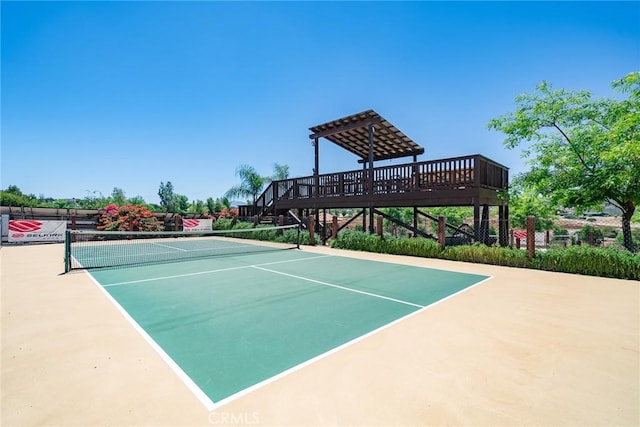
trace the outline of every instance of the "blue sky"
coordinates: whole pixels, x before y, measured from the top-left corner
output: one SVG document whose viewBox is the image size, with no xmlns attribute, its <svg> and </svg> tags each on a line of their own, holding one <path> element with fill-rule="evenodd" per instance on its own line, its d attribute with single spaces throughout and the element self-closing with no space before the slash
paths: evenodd
<svg viewBox="0 0 640 427">
<path fill-rule="evenodd" d="M 263 175 L 273 174 L 273 163 L 289 165 L 291 177 L 311 175 L 314 159 L 308 127 L 372 108 L 425 148 L 424 160 L 480 153 L 509 167 L 513 175 L 526 169 L 519 150 L 505 150 L 502 135 L 486 128 L 489 120 L 514 110 L 514 98 L 545 80 L 559 88 L 591 90 L 596 96 L 614 96 L 610 82 L 640 68 L 640 2 L 134 2 L 2 2 L 1 79 L 1 188 L 16 184 L 23 192 L 57 198 L 79 198 L 98 193 L 108 196 L 116 186 L 123 189 L 128 197 L 141 196 L 148 202 L 157 204 L 159 183 L 171 181 L 176 192 L 194 199 L 218 198 L 239 181 L 234 172 L 240 164 L 252 165 Z M 320 173 L 361 168 L 356 157 L 323 139 L 320 145 Z"/>
</svg>

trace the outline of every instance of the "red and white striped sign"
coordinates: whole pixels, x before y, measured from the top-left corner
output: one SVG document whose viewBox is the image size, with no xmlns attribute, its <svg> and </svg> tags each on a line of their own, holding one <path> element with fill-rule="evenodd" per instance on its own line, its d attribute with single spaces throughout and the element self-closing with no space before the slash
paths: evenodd
<svg viewBox="0 0 640 427">
<path fill-rule="evenodd" d="M 527 238 L 527 232 L 525 231 L 514 230 L 513 234 L 514 238 L 515 238 L 523 240 Z"/>
<path fill-rule="evenodd" d="M 183 219 L 182 221 L 183 227 L 183 231 L 187 232 L 204 231 L 212 231 L 212 218 L 206 219 Z"/>
<path fill-rule="evenodd" d="M 64 241 L 67 225 L 67 221 L 48 221 L 26 220 L 9 220 L 8 242 L 23 242 L 52 241 L 59 242 Z"/>
</svg>

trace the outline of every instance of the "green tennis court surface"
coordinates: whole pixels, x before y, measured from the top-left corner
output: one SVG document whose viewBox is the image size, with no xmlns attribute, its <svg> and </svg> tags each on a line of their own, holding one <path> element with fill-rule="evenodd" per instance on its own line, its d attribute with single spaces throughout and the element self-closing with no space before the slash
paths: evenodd
<svg viewBox="0 0 640 427">
<path fill-rule="evenodd" d="M 483 276 L 326 255 L 296 250 L 248 253 L 236 256 L 224 256 L 161 264 L 90 271 L 97 282 L 162 350 L 180 375 L 186 374 L 197 388 L 203 403 L 210 409 L 309 361 L 482 281 L 488 277 Z"/>
</svg>

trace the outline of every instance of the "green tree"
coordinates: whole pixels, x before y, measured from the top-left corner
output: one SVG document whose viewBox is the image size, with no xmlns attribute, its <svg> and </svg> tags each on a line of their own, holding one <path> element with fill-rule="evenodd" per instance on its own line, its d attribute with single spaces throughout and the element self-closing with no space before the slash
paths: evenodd
<svg viewBox="0 0 640 427">
<path fill-rule="evenodd" d="M 135 196 L 133 197 L 128 199 L 128 202 L 133 205 L 138 205 L 142 206 L 147 204 L 142 196 Z"/>
<path fill-rule="evenodd" d="M 210 213 L 210 212 L 207 206 L 204 201 L 200 200 L 194 200 L 190 205 L 188 211 L 193 213 L 204 214 Z"/>
<path fill-rule="evenodd" d="M 159 188 L 158 195 L 160 199 L 160 204 L 165 210 L 165 212 L 169 212 L 174 213 L 178 211 L 178 205 L 176 195 L 174 192 L 173 184 L 168 180 L 166 184 L 161 181 Z"/>
<path fill-rule="evenodd" d="M 20 189 L 15 185 L 9 185 L 6 190 L 3 190 L 7 193 L 13 194 L 19 196 L 24 196 L 24 195 Z"/>
<path fill-rule="evenodd" d="M 537 193 L 533 188 L 522 185 L 519 179 L 515 179 L 509 190 L 509 216 L 510 224 L 515 227 L 525 229 L 527 222 L 527 216 L 532 215 L 536 218 L 535 224 L 537 231 L 550 230 L 553 226 L 553 221 L 556 216 L 556 208 L 548 196 Z"/>
<path fill-rule="evenodd" d="M 413 225 L 413 208 L 407 208 L 391 207 L 389 208 L 385 208 L 379 209 L 383 212 L 391 217 L 400 221 L 406 224 Z M 383 221 L 383 229 L 388 232 L 392 232 L 395 226 L 399 235 L 403 236 L 407 233 L 406 229 L 401 227 L 399 228 L 391 221 L 385 218 Z"/>
<path fill-rule="evenodd" d="M 225 197 L 230 198 L 247 196 L 251 196 L 253 204 L 255 204 L 257 198 L 264 186 L 266 179 L 258 174 L 256 170 L 252 166 L 246 165 L 240 165 L 236 171 L 236 176 L 240 177 L 241 183 L 235 186 L 234 186 L 225 193 Z"/>
<path fill-rule="evenodd" d="M 87 190 L 87 194 L 84 199 L 76 200 L 76 204 L 78 208 L 87 209 L 100 209 L 110 204 L 109 199 L 104 197 L 102 193 L 99 191 L 94 190 L 94 191 Z"/>
<path fill-rule="evenodd" d="M 184 195 L 179 194 L 175 196 L 175 200 L 178 212 L 183 213 L 189 211 L 190 205 L 189 198 L 185 195 Z"/>
<path fill-rule="evenodd" d="M 118 206 L 122 206 L 128 203 L 127 202 L 127 201 L 124 190 L 121 189 L 121 188 L 115 187 L 114 188 L 111 195 L 112 203 L 113 203 Z"/>
<path fill-rule="evenodd" d="M 489 121 L 489 128 L 504 132 L 507 137 L 504 143 L 507 148 L 514 148 L 525 142 L 531 143 L 522 155 L 529 160 L 530 170 L 522 175 L 522 183 L 538 193 L 548 195 L 553 203 L 564 206 L 587 209 L 603 202 L 611 203 L 622 211 L 622 221 L 625 249 L 634 250 L 631 234 L 630 221 L 640 200 L 640 72 L 634 72 L 612 83 L 613 88 L 628 97 L 624 99 L 594 99 L 589 91 L 554 90 L 550 84 L 543 82 L 534 93 L 521 95 L 515 99 L 517 111 Z"/>
<path fill-rule="evenodd" d="M 209 213 L 214 214 L 215 214 L 221 211 L 221 207 L 217 202 L 217 200 L 215 200 L 211 197 L 208 197 L 206 201 L 206 205 Z"/>
<path fill-rule="evenodd" d="M 427 213 L 435 217 L 444 216 L 446 219 L 446 223 L 455 227 L 459 227 L 465 223 L 466 219 L 473 216 L 473 210 L 469 207 L 438 207 L 434 208 L 430 208 L 423 210 Z M 431 227 L 434 232 L 437 232 L 438 228 L 438 224 L 435 220 L 431 222 Z M 454 230 L 447 228 L 447 233 L 452 234 Z"/>
<path fill-rule="evenodd" d="M 219 199 L 222 206 L 222 208 L 232 209 L 231 208 L 231 202 L 229 198 L 227 197 L 221 197 L 223 198 Z"/>
<path fill-rule="evenodd" d="M 0 191 L 0 204 L 3 206 L 33 206 L 34 200 L 27 196 L 23 194 L 21 190 L 17 186 L 13 185 L 9 185 L 6 190 Z"/>
</svg>

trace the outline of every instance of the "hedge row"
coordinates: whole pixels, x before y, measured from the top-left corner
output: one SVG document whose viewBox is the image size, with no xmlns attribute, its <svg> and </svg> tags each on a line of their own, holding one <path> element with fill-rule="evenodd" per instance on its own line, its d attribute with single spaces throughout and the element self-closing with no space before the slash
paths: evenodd
<svg viewBox="0 0 640 427">
<path fill-rule="evenodd" d="M 526 268 L 623 279 L 640 280 L 640 253 L 633 254 L 627 251 L 608 248 L 598 248 L 582 246 L 537 251 L 535 258 L 529 258 L 524 250 L 500 247 L 490 247 L 479 244 L 441 248 L 437 242 L 419 237 L 409 238 L 381 237 L 377 235 L 345 229 L 330 245 L 335 248 L 401 255 L 405 255 L 506 266 Z"/>
</svg>

